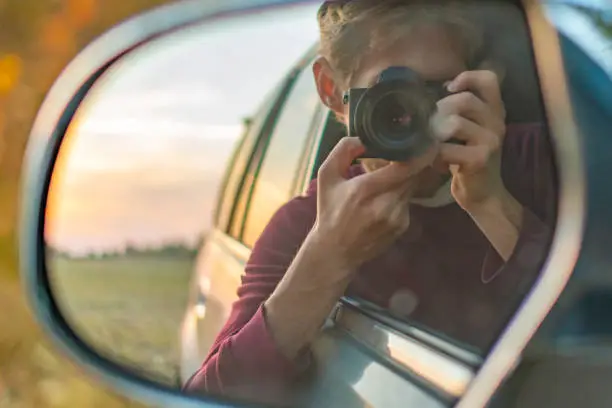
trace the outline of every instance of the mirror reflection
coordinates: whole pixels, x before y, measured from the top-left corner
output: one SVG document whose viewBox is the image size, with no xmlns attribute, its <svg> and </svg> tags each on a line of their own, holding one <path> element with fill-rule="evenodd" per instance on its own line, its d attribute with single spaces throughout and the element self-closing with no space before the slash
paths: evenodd
<svg viewBox="0 0 612 408">
<path fill-rule="evenodd" d="M 45 223 L 47 266 L 57 301 L 73 330 L 99 353 L 139 375 L 195 395 L 215 394 L 267 403 L 295 403 L 314 406 L 333 401 L 342 406 L 394 406 L 400 394 L 422 407 L 442 403 L 388 369 L 388 362 L 415 374 L 450 400 L 461 395 L 474 372 L 538 278 L 552 236 L 556 211 L 556 177 L 553 152 L 543 111 L 527 27 L 521 9 L 503 2 L 451 4 L 365 1 L 331 1 L 251 14 L 186 29 L 135 51 L 110 69 L 93 88 L 69 128 L 54 170 Z"/>
<path fill-rule="evenodd" d="M 45 223 L 46 239 L 50 254 L 48 266 L 56 297 L 78 334 L 111 358 L 163 383 L 180 386 L 181 364 L 181 322 L 186 318 L 203 315 L 194 263 L 197 253 L 212 232 L 213 215 L 224 173 L 234 148 L 262 100 L 317 38 L 309 12 L 303 7 L 194 27 L 148 45 L 123 59 L 95 85 L 71 125 L 55 167 Z M 243 76 L 246 61 L 259 77 Z M 195 354 L 188 370 L 194 370 L 201 355 Z M 280 54 L 275 48 L 291 46 L 296 48 Z M 270 17 L 286 20 L 269 27 Z M 305 29 L 294 31 L 291 24 L 297 24 Z M 183 338 L 186 348 L 191 340 Z"/>
</svg>

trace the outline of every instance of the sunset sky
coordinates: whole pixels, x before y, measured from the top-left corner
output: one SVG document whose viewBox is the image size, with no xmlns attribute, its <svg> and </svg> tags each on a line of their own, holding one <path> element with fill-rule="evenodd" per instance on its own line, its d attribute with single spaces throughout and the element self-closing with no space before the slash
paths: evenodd
<svg viewBox="0 0 612 408">
<path fill-rule="evenodd" d="M 231 19 L 195 27 L 152 44 L 121 61 L 92 92 L 79 112 L 61 156 L 61 172 L 57 172 L 51 195 L 45 234 L 50 244 L 74 252 L 121 247 L 128 241 L 147 244 L 176 239 L 192 239 L 209 227 L 216 196 L 226 163 L 241 132 L 241 119 L 253 113 L 265 95 L 317 39 L 316 6 L 305 5 Z"/>
</svg>

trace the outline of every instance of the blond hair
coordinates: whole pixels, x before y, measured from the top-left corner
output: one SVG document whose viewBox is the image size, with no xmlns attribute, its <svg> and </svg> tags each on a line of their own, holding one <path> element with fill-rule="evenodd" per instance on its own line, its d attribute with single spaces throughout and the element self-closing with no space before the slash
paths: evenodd
<svg viewBox="0 0 612 408">
<path fill-rule="evenodd" d="M 455 5 L 448 1 L 438 2 L 419 0 L 337 0 L 333 1 L 325 1 L 317 13 L 320 35 L 320 54 L 325 57 L 336 74 L 341 86 L 346 89 L 351 81 L 353 72 L 359 69 L 362 55 L 375 49 L 381 49 L 395 45 L 398 41 L 407 36 L 414 27 L 432 24 L 444 27 L 452 40 L 458 43 L 469 67 L 475 64 L 482 51 L 482 35 L 479 29 L 462 13 L 464 6 Z"/>
</svg>

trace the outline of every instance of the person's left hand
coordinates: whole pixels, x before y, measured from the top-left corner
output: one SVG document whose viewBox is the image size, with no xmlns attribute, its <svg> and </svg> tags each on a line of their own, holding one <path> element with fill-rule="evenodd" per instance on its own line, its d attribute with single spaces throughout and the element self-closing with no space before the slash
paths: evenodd
<svg viewBox="0 0 612 408">
<path fill-rule="evenodd" d="M 448 90 L 455 93 L 439 101 L 433 132 L 440 142 L 438 159 L 448 166 L 453 176 L 452 185 L 452 194 L 459 205 L 470 214 L 484 206 L 493 199 L 503 197 L 506 192 L 501 176 L 501 151 L 505 130 L 505 108 L 502 100 L 497 75 L 491 71 L 483 70 L 479 71 L 466 71 L 457 76 L 448 86 Z M 446 143 L 451 138 L 464 142 L 464 144 Z"/>
</svg>

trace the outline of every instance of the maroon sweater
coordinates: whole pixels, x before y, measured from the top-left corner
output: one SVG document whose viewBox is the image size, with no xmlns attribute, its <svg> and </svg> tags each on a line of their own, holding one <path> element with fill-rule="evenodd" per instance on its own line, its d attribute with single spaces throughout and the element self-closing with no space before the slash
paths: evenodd
<svg viewBox="0 0 612 408">
<path fill-rule="evenodd" d="M 438 208 L 412 207 L 410 226 L 406 233 L 381 256 L 363 265 L 345 294 L 388 308 L 404 287 L 419 299 L 416 307 L 405 317 L 419 325 L 432 328 L 455 339 L 482 349 L 490 346 L 533 283 L 546 256 L 556 215 L 556 182 L 550 143 L 542 125 L 516 124 L 508 126 L 503 148 L 502 177 L 507 189 L 524 207 L 523 227 L 514 253 L 506 265 L 473 221 L 456 203 Z M 231 313 L 202 366 L 185 387 L 186 391 L 246 396 L 252 392 L 281 392 L 309 366 L 308 356 L 300 361 L 290 361 L 279 352 L 267 328 L 265 314 L 261 306 L 277 286 L 314 223 L 316 215 L 316 182 L 312 182 L 306 195 L 294 198 L 277 211 L 254 246 Z M 496 271 L 500 272 L 493 281 L 484 285 L 482 277 L 491 277 Z M 362 172 L 361 168 L 354 167 L 352 177 Z"/>
</svg>

